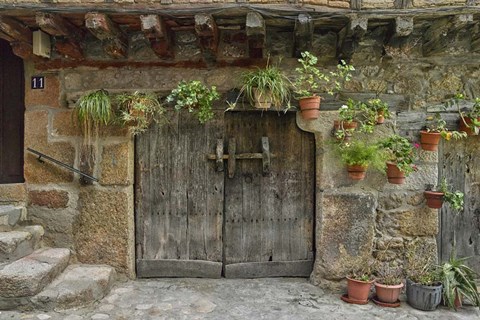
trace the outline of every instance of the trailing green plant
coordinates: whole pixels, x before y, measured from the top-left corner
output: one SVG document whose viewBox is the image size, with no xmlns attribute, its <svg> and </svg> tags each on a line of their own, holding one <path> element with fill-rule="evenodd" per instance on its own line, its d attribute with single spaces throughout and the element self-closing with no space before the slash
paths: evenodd
<svg viewBox="0 0 480 320">
<path fill-rule="evenodd" d="M 467 127 L 469 127 L 477 136 L 480 132 L 480 98 L 474 98 L 472 107 L 469 111 L 465 112 L 460 109 L 460 101 L 466 100 L 465 95 L 461 93 L 457 93 L 453 98 L 446 101 L 445 105 L 448 106 L 455 105 L 459 113 L 461 119 Z M 471 124 L 468 124 L 465 119 L 466 118 L 470 119 Z"/>
<path fill-rule="evenodd" d="M 383 149 L 386 153 L 387 162 L 388 160 L 396 164 L 400 171 L 401 171 L 407 176 L 411 173 L 416 170 L 416 166 L 414 166 L 414 150 L 413 146 L 409 140 L 396 134 L 379 142 L 379 147 Z"/>
<path fill-rule="evenodd" d="M 456 140 L 467 137 L 467 134 L 465 132 L 451 131 L 446 128 L 446 121 L 441 117 L 440 113 L 436 112 L 433 116 L 427 116 L 426 121 L 425 130 L 430 133 L 430 132 L 435 133 L 440 133 L 441 137 L 448 141 L 452 139 Z"/>
<path fill-rule="evenodd" d="M 443 296 L 444 302 L 449 308 L 453 308 L 456 310 L 455 300 L 457 295 L 464 297 L 470 301 L 475 306 L 480 307 L 480 297 L 476 283 L 476 277 L 478 276 L 471 268 L 463 263 L 470 258 L 456 258 L 454 252 L 452 252 L 449 261 L 444 263 L 439 267 L 441 279 L 443 286 Z"/>
<path fill-rule="evenodd" d="M 201 82 L 196 80 L 186 82 L 182 80 L 172 92 L 167 96 L 166 101 L 170 103 L 174 103 L 174 107 L 178 112 L 182 109 L 186 109 L 190 112 L 196 114 L 199 122 L 203 124 L 213 118 L 214 114 L 212 110 L 212 106 L 214 101 L 220 98 L 215 86 L 208 88 Z"/>
<path fill-rule="evenodd" d="M 337 70 L 334 72 L 324 73 L 316 66 L 318 62 L 318 58 L 314 55 L 307 51 L 301 53 L 301 58 L 297 60 L 301 65 L 295 69 L 297 75 L 294 84 L 294 90 L 298 99 L 315 96 L 321 92 L 325 92 L 331 95 L 336 91 L 340 90 L 344 82 L 351 80 L 351 72 L 355 70 L 353 66 L 347 64 L 342 60 L 340 64 L 337 65 Z"/>
<path fill-rule="evenodd" d="M 355 101 L 352 99 L 348 99 L 345 105 L 342 105 L 339 109 L 339 120 L 342 122 L 351 122 L 355 120 L 356 120 L 356 118 L 359 102 Z"/>
<path fill-rule="evenodd" d="M 451 208 L 458 212 L 463 210 L 464 206 L 464 193 L 460 191 L 450 191 L 450 188 L 447 182 L 445 176 L 441 181 L 440 185 L 435 186 L 431 184 L 426 185 L 426 191 L 434 191 L 443 193 L 443 201 L 449 203 Z"/>
<path fill-rule="evenodd" d="M 144 93 L 136 91 L 133 93 L 124 93 L 115 97 L 115 100 L 118 106 L 118 113 L 119 111 L 118 120 L 123 125 L 128 125 L 133 135 L 141 134 L 146 131 L 151 123 L 155 122 L 159 123 L 165 119 L 164 115 L 165 109 L 160 102 L 154 93 Z"/>
<path fill-rule="evenodd" d="M 109 94 L 106 90 L 103 89 L 95 91 L 87 93 L 80 97 L 76 104 L 75 109 L 78 121 L 80 124 L 85 137 L 85 144 L 90 144 L 93 134 L 98 135 L 98 128 L 101 126 L 110 124 L 114 118 L 114 114 L 112 107 L 111 99 Z"/>
<path fill-rule="evenodd" d="M 368 144 L 363 141 L 359 140 L 354 140 L 354 141 L 345 143 L 338 146 L 338 150 L 342 160 L 345 164 L 350 166 L 353 165 L 367 166 L 372 165 L 378 168 L 381 167 L 381 160 L 379 157 L 378 146 L 374 144 Z"/>
<path fill-rule="evenodd" d="M 236 104 L 243 92 L 250 103 L 254 104 L 257 99 L 269 99 L 274 107 L 280 108 L 285 105 L 287 110 L 290 108 L 291 88 L 292 84 L 282 70 L 275 66 L 269 65 L 267 61 L 267 66 L 264 68 L 257 68 L 256 70 L 247 72 L 242 74 L 242 79 L 243 85 L 238 96 L 234 103 L 230 103 L 228 110 L 235 108 Z"/>
<path fill-rule="evenodd" d="M 366 104 L 368 108 L 377 112 L 378 115 L 378 113 L 382 113 L 385 118 L 387 119 L 391 118 L 391 114 L 389 110 L 389 107 L 387 103 L 378 98 L 376 98 L 368 100 Z"/>
</svg>

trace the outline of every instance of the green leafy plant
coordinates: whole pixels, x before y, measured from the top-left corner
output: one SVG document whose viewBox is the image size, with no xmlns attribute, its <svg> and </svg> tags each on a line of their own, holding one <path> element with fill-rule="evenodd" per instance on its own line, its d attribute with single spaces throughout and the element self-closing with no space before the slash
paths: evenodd
<svg viewBox="0 0 480 320">
<path fill-rule="evenodd" d="M 98 128 L 103 125 L 107 125 L 111 123 L 114 118 L 114 113 L 112 110 L 112 105 L 109 93 L 104 89 L 99 90 L 87 93 L 80 97 L 76 104 L 75 109 L 78 121 L 80 124 L 85 137 L 85 143 L 89 145 L 94 133 L 98 135 Z"/>
<path fill-rule="evenodd" d="M 440 187 L 440 192 L 444 192 L 444 201 L 450 204 L 451 208 L 455 210 L 459 211 L 463 210 L 464 206 L 464 193 L 460 191 L 456 190 L 458 191 L 451 192 L 447 183 L 446 178 L 443 178 Z"/>
<path fill-rule="evenodd" d="M 480 296 L 476 284 L 476 277 L 478 276 L 471 268 L 463 263 L 470 258 L 456 258 L 454 252 L 452 252 L 449 261 L 444 263 L 439 267 L 441 280 L 443 285 L 443 293 L 444 303 L 450 308 L 454 308 L 456 311 L 455 299 L 457 295 L 464 297 L 470 301 L 475 306 L 480 307 Z"/>
<path fill-rule="evenodd" d="M 370 260 L 358 266 L 360 267 L 355 270 L 354 270 L 349 274 L 349 278 L 356 280 L 367 282 L 373 281 L 375 279 L 374 272 L 377 262 L 373 260 Z"/>
<path fill-rule="evenodd" d="M 341 106 L 339 109 L 339 120 L 343 122 L 351 122 L 355 120 L 356 120 L 356 116 L 359 102 L 355 101 L 351 99 L 348 99 L 346 104 Z"/>
<path fill-rule="evenodd" d="M 413 163 L 414 163 L 414 151 L 413 146 L 408 139 L 396 134 L 379 142 L 379 147 L 383 149 L 386 153 L 387 160 L 392 162 L 396 164 L 400 171 L 402 171 L 406 176 L 416 170 L 416 168 Z"/>
<path fill-rule="evenodd" d="M 212 108 L 213 102 L 220 98 L 215 86 L 208 88 L 202 83 L 199 81 L 194 80 L 187 82 L 182 80 L 174 90 L 167 96 L 166 101 L 175 103 L 174 106 L 176 110 L 187 109 L 190 113 L 195 113 L 200 123 L 204 123 L 212 119 L 214 115 Z"/>
<path fill-rule="evenodd" d="M 376 274 L 376 282 L 389 286 L 398 285 L 402 283 L 404 279 L 403 271 L 402 268 L 393 265 L 393 263 L 381 263 L 377 268 L 375 272 Z"/>
<path fill-rule="evenodd" d="M 404 265 L 409 267 L 405 267 L 405 272 L 407 277 L 414 282 L 422 285 L 431 286 L 438 285 L 441 281 L 439 270 L 435 264 L 436 262 L 436 257 L 432 256 L 431 252 L 428 251 L 428 247 L 423 245 L 419 247 L 420 243 L 415 243 L 415 244 L 408 246 L 405 255 L 405 261 Z"/>
<path fill-rule="evenodd" d="M 459 102 L 466 100 L 465 95 L 461 93 L 457 93 L 452 99 L 446 101 L 446 106 L 455 105 L 460 115 L 461 121 L 477 135 L 480 133 L 480 98 L 473 98 L 473 105 L 471 109 L 467 112 L 461 111 Z M 467 117 L 470 121 L 470 124 L 465 120 Z"/>
<path fill-rule="evenodd" d="M 464 132 L 453 131 L 449 131 L 446 127 L 446 122 L 441 116 L 438 112 L 433 115 L 435 116 L 430 116 L 426 118 L 427 122 L 425 128 L 426 131 L 432 133 L 440 133 L 441 137 L 448 141 L 452 139 L 456 140 L 467 137 L 467 134 Z"/>
<path fill-rule="evenodd" d="M 154 93 L 142 93 L 137 91 L 133 93 L 126 93 L 116 96 L 115 100 L 118 105 L 119 119 L 120 123 L 124 125 L 128 125 L 133 135 L 141 134 L 146 131 L 152 122 L 159 122 L 165 119 L 164 115 L 165 110 Z"/>
<path fill-rule="evenodd" d="M 340 90 L 343 84 L 343 82 L 351 80 L 351 71 L 355 70 L 353 66 L 346 64 L 342 59 L 335 72 L 324 73 L 316 66 L 318 62 L 318 58 L 309 52 L 306 51 L 301 53 L 302 58 L 298 59 L 301 66 L 295 69 L 297 76 L 294 83 L 294 90 L 298 99 L 315 96 L 321 92 L 325 92 L 331 95 L 336 91 Z"/>
<path fill-rule="evenodd" d="M 338 146 L 338 150 L 342 160 L 346 165 L 358 165 L 366 167 L 373 164 L 379 168 L 378 146 L 376 145 L 368 144 L 363 141 L 359 140 L 354 140 L 354 141 L 347 143 L 342 144 Z"/>
<path fill-rule="evenodd" d="M 255 104 L 257 100 L 270 100 L 273 106 L 279 108 L 286 105 L 286 109 L 290 109 L 291 83 L 287 76 L 278 67 L 269 65 L 267 61 L 267 66 L 262 69 L 257 67 L 257 70 L 244 73 L 242 76 L 243 85 L 238 96 L 234 103 L 229 103 L 230 107 L 226 110 L 234 109 L 243 92 L 250 103 Z"/>
<path fill-rule="evenodd" d="M 377 112 L 378 115 L 380 113 L 387 119 L 391 118 L 391 114 L 389 110 L 389 107 L 387 103 L 378 98 L 376 98 L 368 100 L 366 104 L 368 108 Z"/>
</svg>

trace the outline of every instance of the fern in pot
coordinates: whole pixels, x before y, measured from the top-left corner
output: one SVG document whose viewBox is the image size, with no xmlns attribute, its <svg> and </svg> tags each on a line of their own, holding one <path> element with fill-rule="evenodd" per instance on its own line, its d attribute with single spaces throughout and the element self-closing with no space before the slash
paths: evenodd
<svg viewBox="0 0 480 320">
<path fill-rule="evenodd" d="M 290 104 L 291 90 L 290 92 L 291 83 L 287 76 L 278 67 L 269 65 L 267 61 L 267 66 L 264 68 L 258 68 L 255 70 L 242 74 L 242 79 L 243 85 L 238 96 L 234 103 L 230 104 L 229 110 L 234 109 L 242 93 L 254 107 L 260 109 L 269 109 L 272 105 L 278 109 L 281 109 L 283 105 L 289 110 Z"/>
<path fill-rule="evenodd" d="M 377 167 L 381 167 L 379 156 L 378 147 L 375 145 L 370 145 L 362 141 L 358 140 L 354 140 L 354 141 L 339 145 L 338 148 L 342 161 L 347 167 L 347 169 L 349 176 L 352 180 L 363 180 L 366 175 L 366 171 L 370 164 L 373 164 Z"/>
</svg>

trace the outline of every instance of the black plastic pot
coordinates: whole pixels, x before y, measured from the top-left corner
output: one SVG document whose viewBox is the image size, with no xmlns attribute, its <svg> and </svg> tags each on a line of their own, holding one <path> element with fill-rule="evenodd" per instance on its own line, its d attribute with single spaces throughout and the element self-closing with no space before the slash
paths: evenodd
<svg viewBox="0 0 480 320">
<path fill-rule="evenodd" d="M 413 282 L 408 278 L 406 282 L 407 284 L 406 289 L 407 301 L 409 305 L 416 309 L 427 311 L 431 311 L 435 310 L 440 303 L 442 298 L 442 289 L 443 287 L 441 283 L 437 285 L 428 286 Z"/>
</svg>

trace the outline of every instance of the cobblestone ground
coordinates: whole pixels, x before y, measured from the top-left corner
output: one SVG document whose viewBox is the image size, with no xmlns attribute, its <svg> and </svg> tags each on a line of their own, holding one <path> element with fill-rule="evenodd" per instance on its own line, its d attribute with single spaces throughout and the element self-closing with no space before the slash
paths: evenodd
<svg viewBox="0 0 480 320">
<path fill-rule="evenodd" d="M 91 319 L 95 320 L 106 319 L 118 320 L 131 319 L 271 319 L 279 320 L 286 319 L 353 319 L 357 320 L 370 319 L 480 319 L 479 308 L 465 307 L 458 312 L 450 311 L 444 308 L 431 312 L 422 312 L 411 308 L 403 302 L 400 308 L 382 308 L 371 303 L 362 306 L 346 304 L 339 299 L 339 295 L 328 293 L 308 283 L 306 279 L 283 279 L 230 280 L 226 279 L 171 279 L 137 280 L 117 284 L 106 298 L 90 308 L 51 312 L 25 312 L 1 311 L 0 319 L 78 320 L 83 319 Z"/>
</svg>

